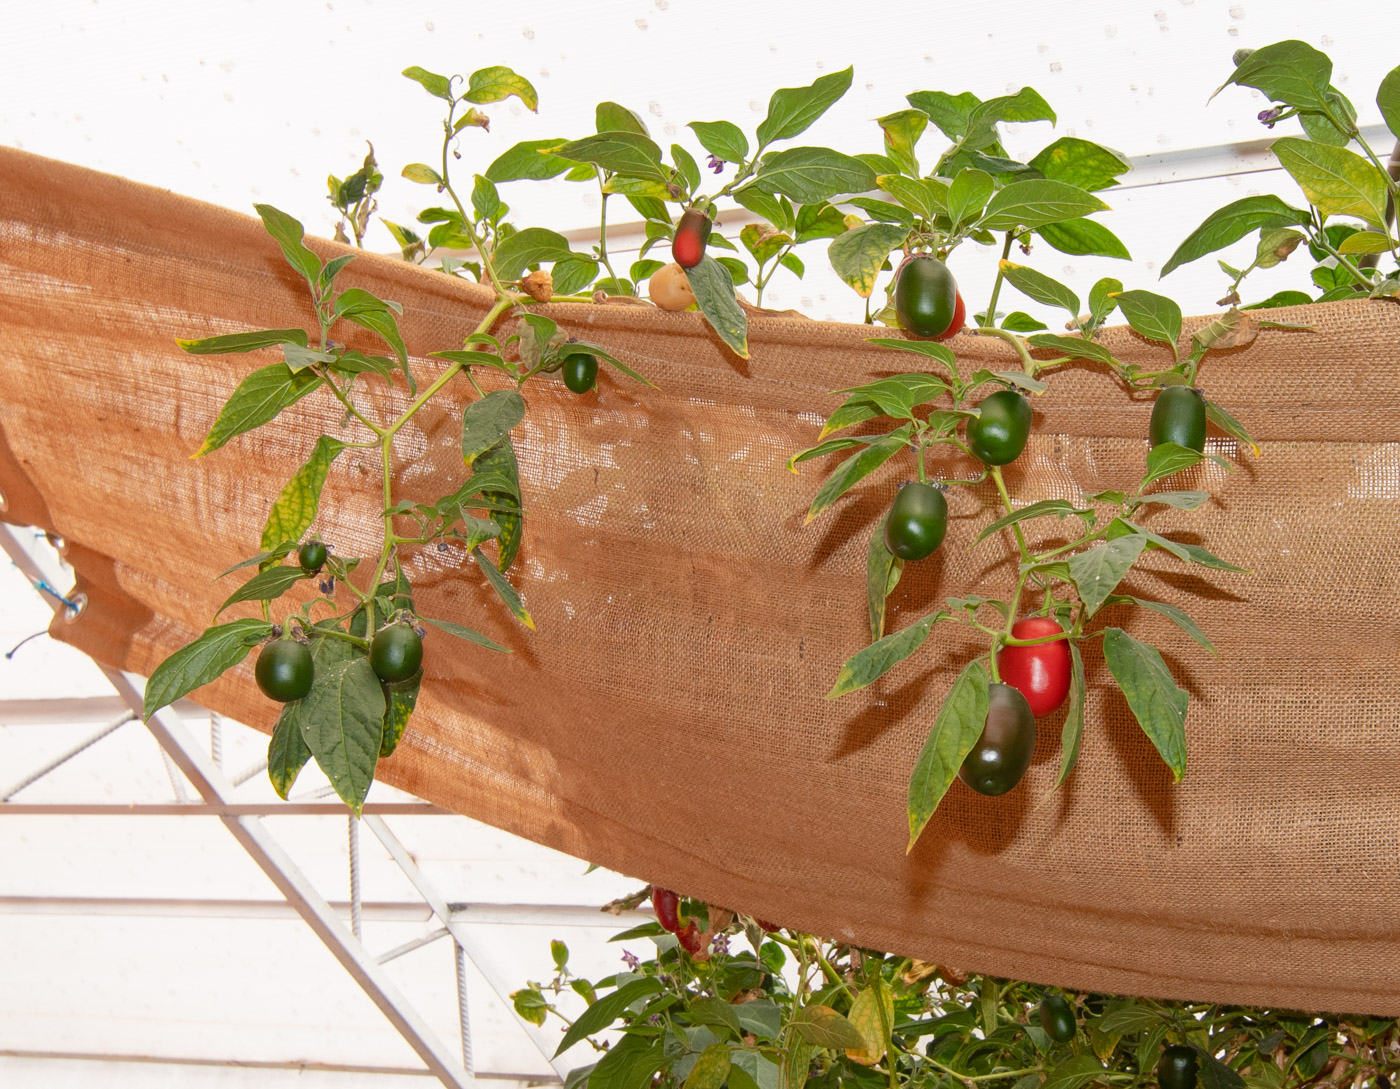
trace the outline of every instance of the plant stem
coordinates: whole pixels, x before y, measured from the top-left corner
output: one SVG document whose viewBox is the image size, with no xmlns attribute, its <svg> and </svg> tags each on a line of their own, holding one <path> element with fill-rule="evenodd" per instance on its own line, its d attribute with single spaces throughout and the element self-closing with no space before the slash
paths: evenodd
<svg viewBox="0 0 1400 1089">
<path fill-rule="evenodd" d="M 994 337 L 1002 340 L 1015 348 L 1021 360 L 1024 373 L 1033 378 L 1041 365 L 1030 356 L 1029 351 L 1022 339 L 1011 331 L 1000 328 L 988 326 L 978 326 L 968 331 L 976 334 Z M 1057 360 L 1053 363 L 1065 362 L 1063 360 Z M 1055 365 L 1048 363 L 1044 366 Z"/>
<path fill-rule="evenodd" d="M 964 1082 L 975 1083 L 1025 1076 L 1029 1074 L 1042 1072 L 1040 1067 L 1028 1068 L 1004 1072 L 997 1072 L 984 1075 L 966 1075 L 929 1057 L 926 1061 L 932 1066 Z"/>
<path fill-rule="evenodd" d="M 986 324 L 990 326 L 995 326 L 995 309 L 1004 275 L 999 262 L 998 270 L 987 309 L 984 316 Z M 1008 260 L 1013 242 L 1013 232 L 1008 231 L 1005 240 L 1001 257 L 1002 261 Z"/>
<path fill-rule="evenodd" d="M 1005 510 L 1008 515 L 1014 512 L 1004 481 L 1000 466 L 991 466 L 989 470 L 1002 501 Z M 1032 563 L 1032 557 L 1027 546 L 1021 527 L 1019 523 L 1013 523 L 1012 527 L 1017 541 L 1023 563 Z"/>
<path fill-rule="evenodd" d="M 602 191 L 603 181 L 600 175 L 599 180 L 601 200 L 598 253 L 600 260 L 608 272 L 610 278 L 617 282 L 618 277 L 610 263 L 607 250 L 607 203 L 609 194 Z"/>
</svg>

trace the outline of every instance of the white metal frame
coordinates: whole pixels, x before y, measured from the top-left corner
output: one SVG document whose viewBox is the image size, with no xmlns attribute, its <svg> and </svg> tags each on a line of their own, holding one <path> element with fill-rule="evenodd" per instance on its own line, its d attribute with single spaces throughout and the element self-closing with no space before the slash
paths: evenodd
<svg viewBox="0 0 1400 1089">
<path fill-rule="evenodd" d="M 142 678 L 96 663 L 129 711 L 96 733 L 0 791 L 0 815 L 197 815 L 217 817 L 280 891 L 285 901 L 206 901 L 199 905 L 183 904 L 185 910 L 208 915 L 294 913 L 308 925 L 443 1085 L 459 1089 L 475 1083 L 465 973 L 469 961 L 512 1011 L 510 979 L 497 966 L 472 925 L 507 922 L 597 925 L 595 911 L 561 906 L 450 904 L 419 868 L 384 819 L 390 815 L 438 815 L 450 812 L 422 801 L 365 804 L 363 822 L 385 848 L 421 897 L 421 903 L 363 904 L 359 884 L 359 822 L 349 817 L 351 897 L 347 904 L 326 901 L 265 826 L 263 816 L 345 814 L 344 805 L 311 797 L 278 804 L 245 804 L 234 799 L 235 787 L 265 770 L 265 762 L 229 779 L 220 767 L 221 737 L 217 716 L 212 720 L 210 752 L 201 748 L 173 707 L 160 710 L 146 723 L 168 763 L 176 802 L 131 805 L 74 803 L 30 804 L 8 799 L 142 713 L 144 684 Z M 384 964 L 447 935 L 452 939 L 457 977 L 461 1056 L 450 1050 L 388 977 Z M 83 602 L 62 597 L 54 588 L 64 583 L 51 558 L 35 545 L 35 536 L 0 522 L 0 545 L 58 613 L 79 618 Z M 174 906 L 174 901 L 89 898 L 0 897 L 0 914 L 69 911 L 100 914 L 157 914 Z M 365 917 L 425 919 L 436 916 L 438 930 L 375 957 L 360 939 L 361 918 Z M 561 1080 L 567 1077 L 573 1064 L 553 1054 L 557 1040 L 538 1026 L 516 1019 Z M 194 787 L 200 801 L 188 800 L 181 777 Z M 342 920 L 347 908 L 351 926 Z"/>
</svg>

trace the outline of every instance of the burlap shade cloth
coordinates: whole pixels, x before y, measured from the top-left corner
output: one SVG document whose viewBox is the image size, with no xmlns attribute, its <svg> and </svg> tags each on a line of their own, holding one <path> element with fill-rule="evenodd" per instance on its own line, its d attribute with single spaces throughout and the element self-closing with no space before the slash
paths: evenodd
<svg viewBox="0 0 1400 1089">
<path fill-rule="evenodd" d="M 516 625 L 455 553 L 419 553 L 408 566 L 422 613 L 475 626 L 515 649 L 499 656 L 439 633 L 429 636 L 422 698 L 400 751 L 380 765 L 379 777 L 442 805 L 602 865 L 789 926 L 957 967 L 1091 990 L 1400 1016 L 1400 717 L 1397 713 L 1400 474 L 1400 309 L 1379 301 L 1283 311 L 1315 332 L 1273 332 L 1207 359 L 1201 383 L 1263 443 L 1260 460 L 1212 438 L 1237 469 L 1198 468 L 1176 486 L 1210 488 L 1217 497 L 1194 515 L 1160 508 L 1149 521 L 1249 568 L 1242 576 L 1152 558 L 1124 588 L 1189 608 L 1219 647 L 1213 659 L 1158 615 L 1115 607 L 1108 618 L 1159 646 L 1190 696 L 1188 775 L 1175 786 L 1111 683 L 1096 644 L 1085 649 L 1090 691 L 1080 764 L 1064 791 L 1052 797 L 1062 714 L 1042 721 L 1035 765 L 1012 795 L 988 800 L 955 784 L 913 853 L 905 856 L 907 777 L 945 691 L 977 647 L 963 627 L 940 625 L 922 651 L 869 691 L 826 701 L 840 663 L 868 639 L 864 600 L 865 542 L 905 468 L 877 474 L 821 519 L 804 528 L 804 513 L 830 461 L 787 472 L 785 459 L 813 441 L 838 389 L 919 361 L 865 344 L 870 328 L 755 316 L 746 363 L 727 352 L 697 314 L 595 304 L 547 308 L 570 332 L 605 345 L 660 386 L 653 391 L 606 372 L 597 393 L 576 398 L 554 377 L 527 385 L 528 418 L 515 432 L 527 509 L 525 545 L 513 575 L 539 630 Z M 53 633 L 110 665 L 145 673 L 200 631 L 236 583 L 213 576 L 254 551 L 268 507 L 320 433 L 357 437 L 324 393 L 199 461 L 189 460 L 236 382 L 277 355 L 189 357 L 174 339 L 310 323 L 305 290 L 256 219 L 21 152 L 2 151 L 0 159 L 0 475 L 8 520 L 61 533 L 90 605 Z M 1027 451 L 1006 474 L 1018 500 L 1134 487 L 1142 471 L 1149 406 L 1090 368 L 1053 375 Z M 420 375 L 437 373 L 428 351 L 458 348 L 491 303 L 483 288 L 383 257 L 361 254 L 341 280 L 403 303 L 402 329 Z M 909 566 L 890 604 L 893 631 L 954 594 L 1008 595 L 1014 563 L 1003 539 L 968 548 L 995 500 L 989 489 L 953 491 L 950 537 L 935 558 Z M 461 483 L 460 387 L 421 413 L 401 434 L 398 494 L 429 501 Z M 344 555 L 378 553 L 380 496 L 375 456 L 348 450 L 332 467 L 316 528 Z M 211 708 L 268 730 L 276 712 L 251 683 L 251 661 L 196 696 Z M 966 367 L 1015 365 L 1007 345 L 964 335 L 953 342 Z M 1116 328 L 1103 338 L 1122 359 L 1161 364 L 1163 348 Z M 374 380 L 373 408 L 403 407 L 407 393 Z M 1048 539 L 1065 528 L 1053 520 L 1032 525 Z"/>
</svg>

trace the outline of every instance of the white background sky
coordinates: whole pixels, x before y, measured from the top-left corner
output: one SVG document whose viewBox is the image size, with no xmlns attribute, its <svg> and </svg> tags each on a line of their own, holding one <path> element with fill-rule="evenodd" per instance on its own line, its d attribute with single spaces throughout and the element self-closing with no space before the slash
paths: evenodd
<svg viewBox="0 0 1400 1089">
<path fill-rule="evenodd" d="M 438 103 L 398 73 L 412 63 L 449 75 L 504 63 L 532 80 L 541 95 L 538 117 L 512 101 L 487 108 L 493 128 L 464 134 L 463 180 L 518 140 L 589 134 L 596 101 L 614 99 L 642 114 L 663 147 L 678 140 L 704 161 L 684 122 L 728 118 L 752 134 L 772 91 L 854 64 L 853 89 L 801 140 L 854 152 L 880 150 L 876 117 L 905 107 L 903 95 L 922 88 L 993 96 L 1033 85 L 1059 113 L 1059 124 L 1012 127 L 1006 143 L 1025 156 L 1061 135 L 1080 135 L 1136 157 L 1181 155 L 1174 166 L 1149 166 L 1149 178 L 1163 182 L 1177 168 L 1221 176 L 1106 193 L 1114 213 L 1100 217 L 1127 242 L 1134 264 L 1065 257 L 1042 248 L 1030 262 L 1085 291 L 1102 274 L 1174 295 L 1187 313 L 1209 312 L 1224 283 L 1208 259 L 1157 283 L 1157 267 L 1213 208 L 1256 191 L 1291 192 L 1281 172 L 1230 173 L 1268 165 L 1247 147 L 1270 136 L 1253 118 L 1266 103 L 1237 87 L 1206 103 L 1230 72 L 1232 50 L 1295 37 L 1327 50 L 1338 64 L 1333 81 L 1355 101 L 1363 124 L 1379 121 L 1373 90 L 1400 58 L 1400 4 L 1345 6 L 1313 0 L 1083 0 L 1067 6 L 1030 2 L 836 4 L 677 0 L 505 3 L 362 0 L 227 0 L 190 4 L 148 0 L 52 0 L 7 6 L 0 78 L 0 144 L 87 166 L 250 213 L 253 201 L 273 202 L 329 237 L 325 176 L 353 172 L 372 139 L 385 174 L 382 214 L 405 223 L 437 195 L 397 177 L 404 163 L 433 159 L 440 135 Z M 5 1058 L 6 1049 L 41 1052 L 412 1065 L 406 1048 L 299 924 L 22 916 L 0 915 L 0 1083 L 19 1086 L 399 1085 L 394 1075 L 297 1078 L 283 1072 Z M 271 896 L 271 891 L 216 822 L 6 818 L 0 828 L 0 898 L 18 895 Z M 419 832 L 415 845 L 453 896 L 586 902 L 614 895 L 618 879 L 580 876 L 581 865 L 466 823 Z M 151 738 L 130 725 L 34 796 L 112 799 L 168 792 Z M 0 664 L 0 700 L 102 693 L 66 650 L 38 640 Z M 821 242 L 804 250 L 808 280 L 780 279 L 766 302 L 826 319 L 856 320 L 862 305 L 828 270 Z M 520 225 L 584 228 L 596 221 L 597 193 L 561 182 L 505 186 Z M 422 962 L 403 961 L 404 984 L 448 1039 L 456 1023 L 447 946 L 436 945 Z M 82 735 L 89 727 L 7 725 L 0 728 L 0 779 Z M 344 897 L 344 821 L 294 841 L 328 896 Z M 0 582 L 1 649 L 46 623 L 47 612 L 12 570 Z M 494 1069 L 540 1069 L 539 1060 L 483 1005 L 481 1061 Z M 521 981 L 546 974 L 548 931 L 498 941 Z M 972 307 L 981 305 L 991 276 L 989 255 L 959 252 L 952 263 Z M 1307 270 L 1294 263 L 1257 278 L 1254 297 L 1299 284 Z M 618 951 L 596 944 L 591 956 L 601 973 Z M 377 227 L 368 245 L 387 252 L 392 241 Z M 262 741 L 228 741 L 245 758 Z M 370 931 L 378 948 L 402 939 Z"/>
</svg>

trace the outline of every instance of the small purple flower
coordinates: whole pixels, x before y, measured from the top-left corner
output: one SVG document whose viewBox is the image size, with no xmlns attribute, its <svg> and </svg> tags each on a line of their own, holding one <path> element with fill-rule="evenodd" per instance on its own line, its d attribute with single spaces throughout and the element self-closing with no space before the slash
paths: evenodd
<svg viewBox="0 0 1400 1089">
<path fill-rule="evenodd" d="M 717 935 L 712 939 L 711 946 L 711 952 L 715 955 L 727 955 L 729 951 L 728 944 L 728 936 L 722 933 Z"/>
<path fill-rule="evenodd" d="M 658 1025 L 662 1022 L 659 1014 L 651 1014 L 648 1019 L 648 1024 L 653 1025 Z"/>
<path fill-rule="evenodd" d="M 716 174 L 722 173 L 726 163 L 713 154 L 708 157 L 707 166 Z"/>
<path fill-rule="evenodd" d="M 639 958 L 632 953 L 624 951 L 622 955 L 622 960 L 629 970 L 635 971 L 639 965 Z"/>
<path fill-rule="evenodd" d="M 1285 108 L 1281 106 L 1277 106 L 1260 112 L 1257 117 L 1260 122 L 1272 129 L 1283 113 Z"/>
</svg>

